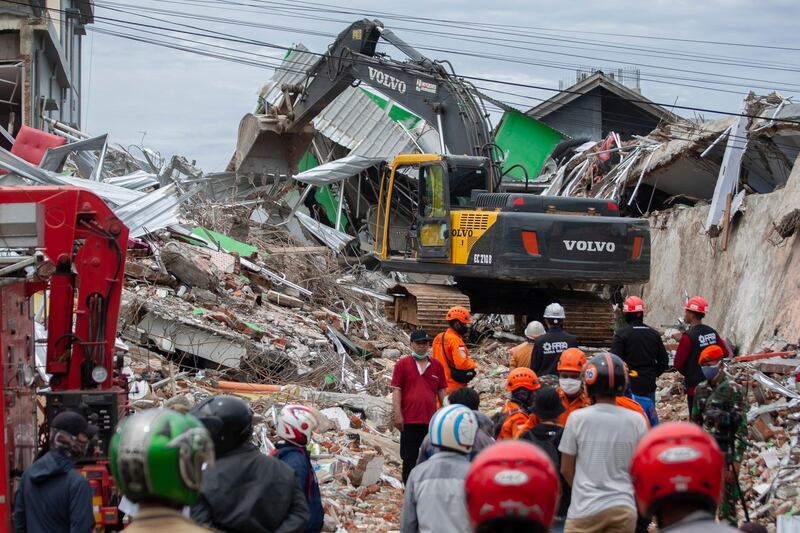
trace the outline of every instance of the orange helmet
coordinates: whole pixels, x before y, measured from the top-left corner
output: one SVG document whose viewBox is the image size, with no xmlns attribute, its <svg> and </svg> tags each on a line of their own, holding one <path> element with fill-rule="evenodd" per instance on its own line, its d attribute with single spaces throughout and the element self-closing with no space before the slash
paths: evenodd
<svg viewBox="0 0 800 533">
<path fill-rule="evenodd" d="M 453 320 L 457 320 L 464 324 L 471 324 L 471 315 L 469 311 L 465 307 L 461 306 L 452 306 L 448 311 L 445 318 L 446 321 L 449 322 Z"/>
<path fill-rule="evenodd" d="M 568 372 L 581 372 L 587 361 L 587 359 L 583 351 L 577 348 L 569 348 L 562 352 L 558 362 L 557 369 L 559 372 L 563 371 Z"/>
<path fill-rule="evenodd" d="M 633 313 L 644 312 L 645 308 L 644 303 L 642 299 L 636 296 L 630 296 L 624 301 L 623 306 L 623 313 Z"/>
<path fill-rule="evenodd" d="M 708 302 L 702 297 L 698 296 L 694 296 L 688 300 L 684 310 L 686 310 L 702 314 L 707 314 L 708 310 Z"/>
<path fill-rule="evenodd" d="M 529 390 L 534 391 L 541 387 L 537 374 L 529 368 L 523 367 L 513 369 L 509 374 L 506 383 L 506 390 L 510 391 L 514 391 L 520 388 L 525 388 Z"/>
<path fill-rule="evenodd" d="M 714 344 L 714 345 L 709 346 L 702 350 L 700 355 L 698 361 L 701 366 L 714 363 L 718 363 L 722 359 L 724 355 L 722 348 L 718 345 Z"/>
</svg>

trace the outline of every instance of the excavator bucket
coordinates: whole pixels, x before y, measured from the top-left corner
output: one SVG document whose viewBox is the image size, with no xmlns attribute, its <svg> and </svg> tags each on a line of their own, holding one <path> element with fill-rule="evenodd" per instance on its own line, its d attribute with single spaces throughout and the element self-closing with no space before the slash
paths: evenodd
<svg viewBox="0 0 800 533">
<path fill-rule="evenodd" d="M 308 124 L 300 132 L 286 132 L 281 119 L 274 115 L 258 115 L 250 113 L 244 116 L 240 123 L 236 149 L 228 168 L 229 171 L 235 171 L 238 175 L 251 176 L 291 176 L 298 173 L 298 164 L 311 142 L 315 131 L 313 125 Z"/>
</svg>

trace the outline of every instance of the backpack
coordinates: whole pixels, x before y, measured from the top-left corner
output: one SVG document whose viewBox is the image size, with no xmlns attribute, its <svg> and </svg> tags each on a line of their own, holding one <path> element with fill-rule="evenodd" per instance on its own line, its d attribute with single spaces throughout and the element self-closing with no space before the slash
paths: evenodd
<svg viewBox="0 0 800 533">
<path fill-rule="evenodd" d="M 445 336 L 447 331 L 443 332 L 441 337 L 442 351 L 442 355 L 450 371 L 451 378 L 458 383 L 463 384 L 467 384 L 474 379 L 476 375 L 476 369 L 465 370 L 459 369 L 455 367 L 453 362 L 450 357 L 448 357 L 445 344 Z"/>
<path fill-rule="evenodd" d="M 558 430 L 554 429 L 548 430 L 545 437 L 541 437 L 534 433 L 533 429 L 524 433 L 520 438 L 528 441 L 536 445 L 541 449 L 549 456 L 558 472 L 560 471 L 560 454 L 558 450 L 558 444 L 563 433 L 563 428 L 559 428 Z"/>
</svg>

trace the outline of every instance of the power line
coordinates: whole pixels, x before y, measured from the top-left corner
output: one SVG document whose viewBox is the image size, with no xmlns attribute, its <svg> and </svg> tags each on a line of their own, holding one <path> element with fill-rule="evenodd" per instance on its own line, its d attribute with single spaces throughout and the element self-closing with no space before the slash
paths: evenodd
<svg viewBox="0 0 800 533">
<path fill-rule="evenodd" d="M 233 38 L 212 30 L 181 24 L 180 25 L 207 32 L 204 34 L 151 25 L 116 19 L 108 19 L 135 26 L 141 26 L 205 37 L 220 38 L 234 42 L 258 45 L 283 50 L 287 48 L 283 46 L 251 39 Z M 734 113 L 713 109 L 658 103 L 647 100 L 621 97 L 613 95 L 615 99 L 632 103 L 641 103 L 651 105 L 655 104 L 666 108 L 670 107 L 692 111 L 742 117 L 754 119 L 762 119 L 785 123 L 800 124 L 800 121 L 788 119 L 780 119 L 755 115 Z M 543 90 L 543 91 L 581 95 L 586 94 L 577 91 L 565 90 L 559 90 L 547 87 L 508 81 L 499 82 L 495 80 L 476 76 L 468 76 L 464 75 L 459 77 L 464 79 L 484 82 L 495 83 L 523 88 Z M 248 62 L 239 58 L 231 58 L 235 61 Z M 323 53 L 308 52 L 318 56 L 323 56 Z M 53 8 L 43 8 L 54 11 L 63 11 Z M 28 5 L 21 2 L 8 1 L 12 3 Z M 141 42 L 147 42 L 141 38 L 135 38 Z M 225 37 L 219 37 L 208 33 L 222 35 Z M 185 51 L 188 47 L 181 47 Z M 260 63 L 255 66 L 264 66 Z M 109 17 L 101 17 L 107 19 Z"/>
<path fill-rule="evenodd" d="M 299 63 L 303 69 L 295 69 L 287 67 L 286 63 L 296 63 L 286 58 L 280 64 L 256 62 L 219 54 L 207 52 L 182 45 L 176 45 L 159 41 L 103 30 L 99 30 L 103 33 L 107 33 L 125 38 L 129 38 L 140 42 L 158 45 L 163 44 L 170 48 L 186 51 L 213 58 L 233 60 L 240 63 L 269 68 L 280 68 L 285 71 L 302 74 L 306 74 L 307 63 Z M 202 43 L 203 46 L 218 48 L 267 58 L 273 61 L 277 58 L 243 50 L 206 43 Z M 530 99 L 544 101 L 541 98 L 503 91 L 493 88 L 477 86 L 477 89 Z M 639 121 L 623 119 L 615 119 L 616 122 L 641 127 L 650 125 Z M 576 120 L 570 120 L 571 123 L 582 125 L 595 125 L 589 122 Z M 624 113 L 612 113 L 614 116 L 636 118 L 635 116 Z M 751 140 L 749 136 L 732 136 L 736 139 L 740 137 L 742 141 Z M 508 104 L 521 107 L 525 104 L 515 102 L 503 102 Z M 722 132 L 706 130 L 695 128 L 695 130 L 722 134 Z M 673 135 L 672 138 L 690 141 L 694 140 Z M 159 35 L 158 33 L 148 30 L 138 30 L 139 31 Z M 506 83 L 495 80 L 491 80 L 492 83 Z M 305 52 L 313 55 L 322 55 L 308 51 Z M 773 140 L 777 145 L 781 144 Z M 90 28 L 94 31 L 98 29 Z M 589 108 L 584 108 L 590 112 Z"/>
<path fill-rule="evenodd" d="M 680 38 L 664 37 L 649 35 L 632 34 L 578 30 L 571 29 L 569 33 L 579 33 L 618 37 L 625 37 L 652 40 L 680 42 L 695 44 L 707 44 L 724 46 L 791 51 L 800 51 L 800 48 L 770 45 L 760 44 Z M 468 20 L 440 19 L 383 12 L 375 13 L 379 16 L 398 18 L 402 20 L 414 20 L 426 23 L 435 22 L 454 24 L 465 26 L 477 26 L 489 28 L 502 28 L 518 30 L 533 30 L 557 32 L 564 30 L 554 28 L 519 25 L 499 24 L 482 21 L 480 23 Z M 315 2 L 296 0 L 295 4 L 314 6 L 321 6 L 333 10 L 333 12 L 353 14 L 363 16 L 370 16 L 370 14 L 358 11 L 343 11 L 340 6 Z M 251 0 L 265 4 L 274 4 L 277 3 L 264 0 Z M 228 3 L 235 3 L 225 0 L 216 0 Z"/>
</svg>

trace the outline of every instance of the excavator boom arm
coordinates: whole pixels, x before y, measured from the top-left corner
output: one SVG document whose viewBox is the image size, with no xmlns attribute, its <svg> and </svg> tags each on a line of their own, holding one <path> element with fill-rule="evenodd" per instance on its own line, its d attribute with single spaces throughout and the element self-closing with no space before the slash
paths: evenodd
<svg viewBox="0 0 800 533">
<path fill-rule="evenodd" d="M 447 73 L 443 66 L 428 59 L 377 21 L 370 21 L 365 19 L 352 24 L 340 34 L 309 72 L 296 101 L 291 104 L 291 119 L 286 131 L 297 132 L 310 122 L 345 89 L 355 83 L 364 83 L 384 93 L 398 103 L 421 117 L 438 130 L 442 141 L 442 150 L 455 155 L 488 155 L 487 146 L 491 140 L 486 118 L 475 99 L 469 86 L 463 81 Z M 381 37 L 403 51 L 410 59 L 404 62 L 376 55 L 375 50 Z"/>
</svg>

